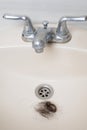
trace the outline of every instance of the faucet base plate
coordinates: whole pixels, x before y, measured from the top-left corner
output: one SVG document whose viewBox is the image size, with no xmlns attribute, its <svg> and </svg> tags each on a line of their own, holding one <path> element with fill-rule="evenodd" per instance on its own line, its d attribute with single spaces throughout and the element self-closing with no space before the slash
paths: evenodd
<svg viewBox="0 0 87 130">
<path fill-rule="evenodd" d="M 46 29 L 48 33 L 49 32 L 49 36 L 47 37 L 51 37 L 51 41 L 47 41 L 49 42 L 54 43 L 65 43 L 70 41 L 72 37 L 70 33 L 68 33 L 63 36 L 58 35 L 56 31 L 56 28 L 48 28 Z M 31 34 L 33 33 L 29 34 L 31 33 L 27 33 L 23 32 L 22 36 L 22 40 L 26 42 L 32 42 L 34 40 L 36 33 Z M 50 30 L 51 31 L 49 31 L 49 30 Z M 36 32 L 37 32 L 37 31 L 36 30 Z"/>
</svg>

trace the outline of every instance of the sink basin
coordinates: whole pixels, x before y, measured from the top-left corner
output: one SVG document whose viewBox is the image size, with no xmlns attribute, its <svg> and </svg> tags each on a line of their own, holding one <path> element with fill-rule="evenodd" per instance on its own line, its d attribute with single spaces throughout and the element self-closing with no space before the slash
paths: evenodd
<svg viewBox="0 0 87 130">
<path fill-rule="evenodd" d="M 0 50 L 0 130 L 42 130 L 70 130 L 87 130 L 87 30 L 80 27 L 76 27 L 75 25 L 69 28 L 72 34 L 72 39 L 69 43 L 63 44 L 53 44 L 45 48 L 44 53 L 39 54 L 35 53 L 32 47 L 31 43 L 25 43 L 19 38 L 17 34 L 21 34 L 21 31 L 17 31 L 20 27 L 17 29 L 12 27 L 9 30 L 9 34 L 8 36 L 6 30 L 4 35 L 5 39 L 0 38 L 1 39 Z M 35 96 L 35 90 L 38 85 L 43 83 L 48 84 L 52 86 L 54 90 L 54 94 L 49 100 L 57 106 L 57 111 L 51 119 L 47 119 L 41 116 L 35 109 L 37 104 L 44 101 Z M 7 30 L 11 27 L 8 25 Z"/>
</svg>

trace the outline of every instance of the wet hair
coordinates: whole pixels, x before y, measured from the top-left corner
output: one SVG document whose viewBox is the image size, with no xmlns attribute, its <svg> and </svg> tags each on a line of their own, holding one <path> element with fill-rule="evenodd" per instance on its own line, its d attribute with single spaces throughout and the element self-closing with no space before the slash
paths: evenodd
<svg viewBox="0 0 87 130">
<path fill-rule="evenodd" d="M 50 119 L 48 118 L 53 117 L 54 113 L 56 113 L 57 109 L 56 105 L 55 105 L 49 101 L 43 101 L 45 102 L 40 102 L 37 107 L 36 110 L 36 111 L 40 113 L 40 115 L 44 117 Z"/>
</svg>

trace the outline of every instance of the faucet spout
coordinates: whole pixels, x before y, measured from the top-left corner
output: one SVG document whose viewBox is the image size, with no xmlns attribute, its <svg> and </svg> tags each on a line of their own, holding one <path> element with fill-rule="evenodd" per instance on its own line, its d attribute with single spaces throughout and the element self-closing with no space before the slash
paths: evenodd
<svg viewBox="0 0 87 130">
<path fill-rule="evenodd" d="M 35 42 L 35 39 L 32 43 L 32 47 L 33 47 L 36 53 L 42 53 L 44 51 L 45 45 L 46 43 L 42 40 L 36 40 Z"/>
<path fill-rule="evenodd" d="M 35 52 L 40 53 L 44 51 L 44 49 L 49 41 L 50 41 L 52 36 L 51 35 L 51 34 L 48 29 L 40 28 L 39 28 L 36 33 L 32 42 L 32 46 L 35 50 Z"/>
</svg>

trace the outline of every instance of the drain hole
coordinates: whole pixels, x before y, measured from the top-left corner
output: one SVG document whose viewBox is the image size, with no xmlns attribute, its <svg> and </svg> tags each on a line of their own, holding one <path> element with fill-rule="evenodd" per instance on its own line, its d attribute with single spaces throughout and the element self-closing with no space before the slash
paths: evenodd
<svg viewBox="0 0 87 130">
<path fill-rule="evenodd" d="M 54 92 L 51 86 L 47 84 L 41 84 L 36 88 L 35 92 L 36 96 L 41 99 L 47 99 L 51 98 Z"/>
</svg>

